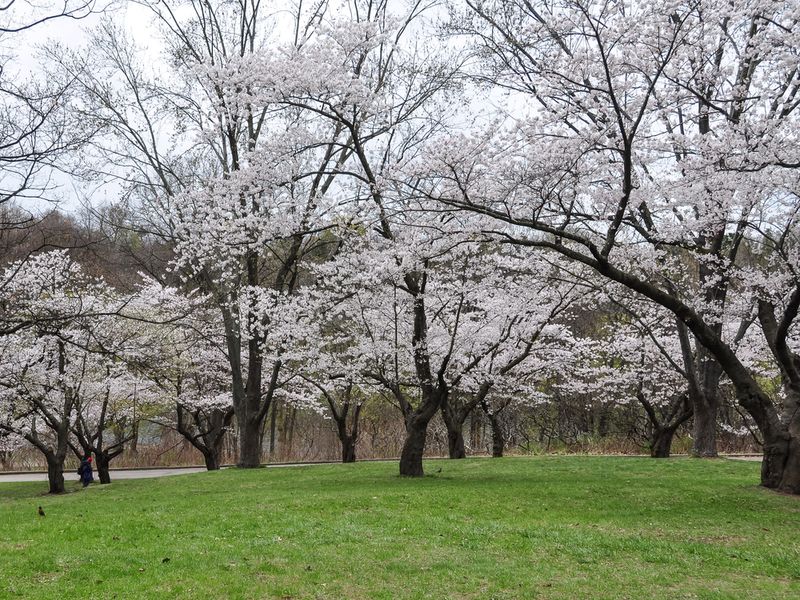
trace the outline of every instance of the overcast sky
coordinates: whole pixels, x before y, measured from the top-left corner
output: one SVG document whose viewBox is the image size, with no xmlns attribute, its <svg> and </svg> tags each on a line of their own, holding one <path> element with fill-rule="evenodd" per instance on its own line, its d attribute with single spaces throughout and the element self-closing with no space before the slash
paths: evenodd
<svg viewBox="0 0 800 600">
<path fill-rule="evenodd" d="M 0 52 L 4 58 L 4 76 L 7 80 L 22 81 L 28 78 L 41 76 L 43 72 L 41 49 L 43 45 L 56 42 L 71 50 L 79 50 L 85 45 L 90 31 L 108 14 L 112 13 L 116 22 L 125 26 L 139 45 L 158 52 L 155 41 L 152 17 L 147 8 L 133 2 L 111 2 L 107 0 L 97 0 L 94 12 L 82 15 L 81 19 L 59 18 L 46 21 L 19 32 L 3 33 L 0 37 Z M 62 173 L 52 175 L 54 186 L 48 198 L 58 200 L 61 210 L 75 211 L 80 208 L 82 198 L 90 194 L 92 204 L 99 205 L 114 200 L 116 195 L 115 186 L 107 186 L 97 189 L 85 186 L 78 190 L 75 180 Z M 22 24 L 28 24 L 57 13 L 63 8 L 63 2 L 51 0 L 16 0 L 7 11 L 0 9 L 0 26 L 4 28 L 15 28 Z M 24 208 L 38 212 L 52 207 L 50 203 L 23 200 Z M 79 5 L 82 1 L 67 0 L 69 6 Z"/>
</svg>

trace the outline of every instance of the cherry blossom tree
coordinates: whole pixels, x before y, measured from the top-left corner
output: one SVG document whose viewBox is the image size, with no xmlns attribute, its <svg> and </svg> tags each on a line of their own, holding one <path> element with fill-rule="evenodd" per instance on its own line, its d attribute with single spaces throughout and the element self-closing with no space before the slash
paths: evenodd
<svg viewBox="0 0 800 600">
<path fill-rule="evenodd" d="M 316 233 L 332 224 L 339 200 L 329 194 L 338 176 L 349 171 L 344 165 L 368 139 L 390 132 L 385 116 L 404 119 L 421 107 L 426 96 L 411 96 L 419 86 L 412 80 L 408 95 L 398 98 L 392 114 L 380 93 L 389 93 L 396 42 L 422 5 L 411 3 L 405 18 L 395 22 L 385 3 L 343 3 L 335 8 L 351 8 L 353 19 L 341 19 L 328 3 L 270 13 L 261 4 L 189 2 L 190 11 L 179 10 L 169 1 L 150 6 L 163 31 L 169 77 L 162 77 L 137 60 L 135 50 L 118 29 L 107 24 L 94 43 L 101 64 L 86 70 L 80 60 L 62 61 L 63 68 L 79 80 L 86 103 L 84 118 L 97 121 L 106 136 L 97 136 L 96 154 L 132 174 L 125 188 L 144 200 L 151 213 L 142 217 L 143 229 L 159 234 L 176 246 L 178 271 L 213 298 L 222 314 L 240 445 L 239 465 L 252 467 L 260 464 L 262 428 L 280 379 L 281 363 L 265 311 L 259 313 L 266 323 L 255 322 L 254 301 L 263 309 L 263 292 L 271 289 L 276 300 L 297 290 L 306 260 L 322 243 Z M 162 132 L 177 129 L 183 133 L 179 146 L 164 145 Z M 261 33 L 270 29 L 291 33 L 271 39 Z"/>
<path fill-rule="evenodd" d="M 75 385 L 75 417 L 70 428 L 72 435 L 70 446 L 78 458 L 90 454 L 94 455 L 99 480 L 101 484 L 111 483 L 110 470 L 111 461 L 121 455 L 138 431 L 138 423 L 143 407 L 147 405 L 147 383 L 128 370 L 124 363 L 104 349 L 95 348 L 85 349 L 76 358 L 81 361 L 80 376 Z"/>
<path fill-rule="evenodd" d="M 647 436 L 651 457 L 664 458 L 669 456 L 673 438 L 678 428 L 691 419 L 690 388 L 697 385 L 693 368 L 695 361 L 694 351 L 682 323 L 676 324 L 669 314 L 639 301 L 633 309 L 623 304 L 623 310 L 611 314 L 605 321 L 600 331 L 590 339 L 583 340 L 580 346 L 580 357 L 573 366 L 570 379 L 564 385 L 565 389 L 588 395 L 610 404 L 621 406 L 638 403 L 642 408 L 648 424 Z"/>
<path fill-rule="evenodd" d="M 673 312 L 735 386 L 740 406 L 755 420 L 765 443 L 761 482 L 767 487 L 800 494 L 800 439 L 797 435 L 798 377 L 791 336 L 800 300 L 794 253 L 797 233 L 797 92 L 798 35 L 789 6 L 770 3 L 708 1 L 679 6 L 656 2 L 596 4 L 572 1 L 559 4 L 472 2 L 460 26 L 478 32 L 483 77 L 510 91 L 528 109 L 507 117 L 508 126 L 457 141 L 450 138 L 438 153 L 436 177 L 447 177 L 431 195 L 448 204 L 494 218 L 493 234 L 512 243 L 545 249 L 587 266 Z M 784 378 L 786 397 L 777 406 L 758 382 L 722 328 L 721 317 L 732 293 L 779 275 L 780 285 L 760 293 L 759 323 Z M 717 386 L 716 366 L 703 372 L 710 390 Z M 744 251 L 763 256 L 759 265 L 742 263 Z M 694 406 L 696 420 L 704 407 Z"/>
<path fill-rule="evenodd" d="M 370 335 L 369 322 L 364 320 L 357 298 L 341 297 L 342 289 L 340 280 L 331 290 L 321 286 L 309 286 L 300 291 L 294 299 L 293 305 L 288 311 L 293 322 L 285 324 L 295 333 L 285 346 L 284 370 L 291 381 L 287 388 L 293 390 L 284 400 L 311 408 L 315 397 L 332 419 L 341 447 L 342 463 L 356 462 L 361 412 L 366 402 L 375 392 L 375 385 L 366 375 L 369 353 L 364 343 Z"/>
<path fill-rule="evenodd" d="M 133 293 L 119 319 L 113 335 L 104 348 L 124 365 L 133 385 L 127 385 L 138 397 L 138 407 L 158 416 L 150 419 L 165 428 L 177 430 L 202 455 L 208 470 L 220 469 L 222 446 L 234 415 L 230 391 L 230 376 L 227 358 L 217 343 L 222 337 L 222 328 L 212 302 L 206 297 L 196 293 L 185 294 L 176 288 L 165 286 L 143 275 L 143 281 Z"/>
<path fill-rule="evenodd" d="M 114 294 L 100 281 L 92 279 L 63 251 L 51 251 L 10 265 L 3 273 L 2 292 L 2 307 L 7 333 L 0 337 L 2 352 L 0 381 L 2 385 L 2 404 L 0 428 L 22 437 L 42 453 L 47 461 L 50 493 L 64 492 L 63 466 L 69 449 L 71 428 L 75 421 L 81 387 L 84 381 L 84 360 L 86 345 L 94 320 L 119 310 Z"/>
<path fill-rule="evenodd" d="M 400 463 L 401 475 L 421 476 L 427 428 L 435 413 L 442 412 L 447 426 L 452 458 L 465 456 L 462 428 L 468 415 L 491 392 L 531 396 L 537 378 L 526 376 L 527 360 L 540 364 L 552 358 L 552 351 L 567 344 L 567 327 L 552 323 L 575 299 L 575 283 L 562 283 L 543 274 L 537 287 L 529 286 L 532 271 L 557 273 L 557 268 L 547 263 L 531 263 L 523 251 L 505 252 L 497 246 L 478 244 L 462 239 L 459 243 L 443 232 L 444 224 L 428 228 L 414 211 L 396 212 L 389 227 L 398 241 L 388 240 L 381 230 L 360 228 L 361 234 L 349 237 L 335 259 L 317 268 L 321 283 L 312 293 L 324 299 L 320 305 L 327 318 L 314 317 L 320 325 L 311 337 L 311 345 L 322 339 L 338 367 L 327 370 L 341 379 L 343 388 L 368 380 L 384 389 L 405 416 L 407 435 Z M 407 284 L 407 272 L 418 272 L 420 287 L 416 291 Z"/>
</svg>

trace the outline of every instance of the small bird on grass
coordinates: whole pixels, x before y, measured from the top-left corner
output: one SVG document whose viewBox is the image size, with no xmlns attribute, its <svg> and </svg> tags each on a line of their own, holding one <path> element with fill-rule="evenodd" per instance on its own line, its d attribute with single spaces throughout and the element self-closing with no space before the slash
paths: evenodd
<svg viewBox="0 0 800 600">
<path fill-rule="evenodd" d="M 38 512 L 39 516 L 44 517 L 45 517 L 45 513 L 42 507 L 40 505 L 38 508 Z"/>
</svg>

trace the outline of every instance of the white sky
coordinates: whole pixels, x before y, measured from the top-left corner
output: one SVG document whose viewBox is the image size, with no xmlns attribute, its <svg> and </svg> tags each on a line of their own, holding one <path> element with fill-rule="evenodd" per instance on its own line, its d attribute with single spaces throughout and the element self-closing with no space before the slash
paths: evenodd
<svg viewBox="0 0 800 600">
<path fill-rule="evenodd" d="M 158 0 L 95 0 L 97 11 L 79 20 L 60 18 L 46 22 L 26 31 L 0 36 L 0 52 L 8 58 L 5 76 L 33 77 L 43 72 L 39 47 L 50 42 L 57 42 L 72 50 L 79 50 L 86 43 L 89 33 L 106 15 L 110 15 L 116 23 L 125 27 L 140 49 L 153 54 L 155 63 L 160 50 L 160 44 L 152 13 L 142 2 L 158 3 Z M 81 183 L 66 175 L 57 172 L 53 178 L 55 186 L 51 195 L 59 201 L 62 211 L 77 211 L 81 205 L 81 198 L 90 197 L 92 204 L 96 206 L 115 201 L 119 191 L 117 183 L 99 186 Z M 62 5 L 58 0 L 16 0 L 13 11 L 0 11 L 0 24 L 12 21 L 24 22 L 58 12 Z M 465 115 L 473 115 L 482 113 L 473 104 L 488 106 L 494 105 L 513 109 L 516 114 L 522 114 L 521 107 L 513 104 L 513 98 L 498 91 L 486 95 L 485 89 L 480 97 L 475 97 Z M 25 209 L 38 210 L 50 208 L 51 204 L 26 201 Z M 80 3 L 86 0 L 65 0 L 69 3 Z M 498 115 L 497 111 L 492 109 L 491 114 Z"/>
<path fill-rule="evenodd" d="M 78 50 L 85 45 L 89 33 L 107 13 L 113 13 L 114 20 L 125 27 L 141 47 L 153 48 L 157 46 L 151 13 L 145 6 L 132 2 L 104 0 L 96 0 L 95 11 L 80 19 L 58 18 L 44 22 L 24 31 L 0 34 L 0 53 L 5 60 L 3 77 L 8 80 L 23 81 L 27 78 L 41 76 L 43 71 L 40 47 L 55 41 L 71 50 Z M 55 172 L 49 198 L 58 200 L 61 210 L 74 211 L 80 209 L 81 199 L 91 191 L 91 204 L 98 205 L 113 201 L 116 195 L 114 185 L 94 190 L 90 187 L 77 188 L 78 183 L 65 174 Z M 34 21 L 59 12 L 64 4 L 55 0 L 16 0 L 9 10 L 0 10 L 0 25 L 6 27 Z M 49 202 L 25 200 L 20 203 L 23 208 L 36 212 L 53 208 Z M 82 3 L 82 0 L 67 0 L 70 6 Z"/>
</svg>

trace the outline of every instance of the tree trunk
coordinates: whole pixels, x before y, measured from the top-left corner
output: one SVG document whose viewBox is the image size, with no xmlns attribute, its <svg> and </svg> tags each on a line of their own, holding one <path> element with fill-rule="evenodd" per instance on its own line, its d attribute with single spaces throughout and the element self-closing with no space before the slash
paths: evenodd
<svg viewBox="0 0 800 600">
<path fill-rule="evenodd" d="M 481 418 L 482 412 L 476 410 L 471 413 L 470 422 L 470 444 L 472 449 L 480 448 L 483 444 L 481 435 L 483 423 L 483 419 Z"/>
<path fill-rule="evenodd" d="M 134 420 L 132 427 L 131 439 L 129 448 L 129 452 L 131 456 L 136 456 L 138 453 L 139 424 L 139 420 Z"/>
<path fill-rule="evenodd" d="M 768 439 L 765 434 L 761 474 L 761 485 L 768 488 L 791 494 L 800 494 L 800 436 L 798 430 L 792 434 L 790 427 L 790 433 L 782 435 L 777 435 L 772 439 Z"/>
<path fill-rule="evenodd" d="M 344 436 L 344 438 L 340 438 L 342 449 L 342 463 L 352 463 L 356 462 L 356 453 L 355 440 L 350 436 Z"/>
<path fill-rule="evenodd" d="M 275 451 L 276 444 L 277 412 L 279 403 L 274 401 L 270 409 L 270 432 L 269 453 L 269 457 L 271 461 Z"/>
<path fill-rule="evenodd" d="M 669 458 L 673 439 L 676 429 L 671 427 L 654 427 L 650 444 L 650 456 L 653 458 Z"/>
<path fill-rule="evenodd" d="M 489 415 L 492 432 L 492 457 L 497 458 L 503 457 L 505 442 L 504 433 L 498 417 L 495 415 Z"/>
<path fill-rule="evenodd" d="M 219 448 L 207 448 L 201 453 L 203 453 L 205 464 L 208 471 L 212 471 L 219 470 L 221 465 Z"/>
<path fill-rule="evenodd" d="M 466 457 L 465 446 L 463 434 L 463 427 L 448 427 L 448 441 L 449 459 L 462 459 Z"/>
<path fill-rule="evenodd" d="M 289 411 L 284 424 L 285 438 L 285 444 L 283 454 L 286 460 L 291 460 L 293 457 L 293 444 L 295 429 L 297 409 L 293 406 Z"/>
<path fill-rule="evenodd" d="M 65 456 L 50 455 L 46 456 L 48 471 L 49 494 L 60 494 L 65 492 L 65 484 L 63 472 Z"/>
<path fill-rule="evenodd" d="M 449 458 L 452 459 L 462 459 L 466 457 L 464 437 L 463 432 L 464 428 L 464 424 L 471 411 L 467 408 L 459 405 L 458 399 L 454 397 L 450 397 L 442 404 L 441 411 L 442 417 L 447 429 Z"/>
<path fill-rule="evenodd" d="M 95 453 L 96 459 L 96 466 L 99 480 L 101 484 L 111 484 L 110 471 L 110 459 L 102 453 Z"/>
<path fill-rule="evenodd" d="M 261 462 L 262 439 L 261 432 L 261 425 L 254 419 L 250 419 L 245 415 L 238 415 L 237 419 L 239 438 L 239 458 L 237 466 L 241 468 L 256 468 L 260 466 Z"/>
<path fill-rule="evenodd" d="M 693 431 L 693 444 L 691 452 L 694 457 L 709 458 L 717 457 L 717 420 L 718 404 L 716 392 L 709 394 L 702 393 L 693 403 L 694 422 Z"/>
<path fill-rule="evenodd" d="M 417 477 L 424 476 L 422 460 L 425 446 L 428 423 L 430 419 L 425 419 L 415 415 L 409 419 L 406 427 L 407 431 L 407 435 L 402 449 L 400 461 L 400 473 L 402 476 Z"/>
<path fill-rule="evenodd" d="M 466 418 L 466 414 L 461 414 L 456 410 L 451 410 L 447 407 L 443 406 L 441 412 L 447 430 L 449 459 L 462 459 L 466 457 L 465 446 L 463 434 L 463 426 Z"/>
</svg>

